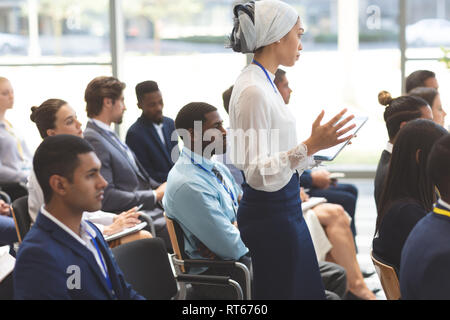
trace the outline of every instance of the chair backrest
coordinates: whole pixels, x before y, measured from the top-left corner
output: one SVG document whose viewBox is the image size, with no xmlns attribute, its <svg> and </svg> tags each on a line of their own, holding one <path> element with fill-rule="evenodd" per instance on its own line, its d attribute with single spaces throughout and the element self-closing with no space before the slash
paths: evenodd
<svg viewBox="0 0 450 320">
<path fill-rule="evenodd" d="M 393 267 L 385 263 L 381 262 L 379 258 L 376 258 L 371 251 L 371 256 L 374 266 L 379 278 L 386 296 L 387 300 L 397 300 L 401 298 L 400 286 L 397 274 Z"/>
<path fill-rule="evenodd" d="M 166 220 L 166 224 L 169 235 L 176 258 L 180 260 L 184 260 L 188 258 L 185 253 L 184 242 L 184 234 L 180 226 L 176 221 L 171 219 L 164 213 L 164 216 Z M 181 271 L 184 273 L 186 270 L 184 266 L 180 266 Z"/>
<path fill-rule="evenodd" d="M 132 287 L 137 292 L 149 300 L 165 300 L 173 298 L 178 292 L 178 287 L 168 256 L 166 247 L 163 240 L 159 238 L 151 238 L 149 239 L 141 239 L 120 245 L 112 249 L 114 257 L 126 280 Z"/>
<path fill-rule="evenodd" d="M 22 196 L 12 202 L 11 209 L 15 224 L 19 242 L 20 243 L 22 242 L 25 236 L 30 229 L 31 225 L 31 218 L 29 214 L 28 207 L 28 196 Z"/>
<path fill-rule="evenodd" d="M 13 273 L 11 272 L 10 274 L 3 279 L 0 283 L 0 300 L 13 300 L 14 295 L 13 292 L 14 292 L 13 287 Z"/>
<path fill-rule="evenodd" d="M 9 195 L 5 192 L 0 189 L 0 199 L 4 200 L 6 203 L 11 204 L 11 199 Z"/>
</svg>

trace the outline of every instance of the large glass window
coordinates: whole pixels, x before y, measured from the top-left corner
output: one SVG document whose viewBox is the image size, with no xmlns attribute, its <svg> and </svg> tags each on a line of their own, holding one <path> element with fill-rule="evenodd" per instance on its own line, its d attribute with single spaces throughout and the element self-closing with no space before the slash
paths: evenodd
<svg viewBox="0 0 450 320">
<path fill-rule="evenodd" d="M 181 108 L 189 102 L 200 101 L 209 103 L 217 107 L 227 126 L 228 116 L 223 108 L 222 93 L 231 86 L 246 63 L 246 56 L 226 48 L 226 43 L 232 28 L 232 1 L 186 0 L 181 1 L 163 0 L 154 1 L 142 0 L 129 0 L 124 3 L 126 38 L 126 51 L 123 70 L 123 79 L 127 84 L 125 95 L 127 108 L 120 135 L 125 136 L 127 130 L 141 113 L 136 105 L 137 101 L 134 89 L 137 83 L 147 80 L 152 80 L 158 82 L 164 101 L 164 114 L 174 119 Z"/>
<path fill-rule="evenodd" d="M 347 106 L 354 114 L 369 115 L 369 121 L 354 141 L 331 165 L 364 165 L 374 169 L 387 140 L 387 135 L 383 117 L 384 108 L 378 104 L 377 94 L 382 90 L 388 90 L 395 98 L 401 94 L 401 57 L 398 39 L 400 34 L 399 17 L 400 0 L 284 0 L 298 10 L 306 31 L 303 40 L 303 50 L 299 61 L 293 68 L 285 68 L 293 92 L 289 106 L 297 118 L 299 139 L 305 139 L 310 133 L 312 122 L 323 108 L 327 118 Z M 225 47 L 232 28 L 232 7 L 235 0 L 123 0 L 125 50 L 120 77 L 127 85 L 124 95 L 127 108 L 120 132 L 124 139 L 127 130 L 141 113 L 136 104 L 135 87 L 140 81 L 153 80 L 158 82 L 165 102 L 164 115 L 174 118 L 182 106 L 193 101 L 205 101 L 217 107 L 226 125 L 230 122 L 222 104 L 222 92 L 231 86 L 247 61 L 247 56 L 233 51 Z M 87 83 L 97 75 L 112 75 L 109 30 L 109 0 L 15 0 L 0 0 L 0 75 L 11 79 L 16 95 L 16 106 L 6 115 L 29 136 L 35 146 L 40 141 L 34 126 L 28 119 L 30 107 L 52 97 L 65 99 L 75 107 L 80 118 L 86 123 L 83 94 Z M 449 87 L 450 74 L 444 63 L 436 61 L 445 55 L 440 46 L 450 48 L 450 42 L 445 26 L 450 16 L 450 0 L 407 0 L 407 52 L 406 75 L 417 69 L 428 69 L 436 72 L 442 88 Z M 442 24 L 435 33 L 431 27 L 416 27 L 424 21 L 438 21 Z M 449 109 L 450 94 L 441 89 L 443 107 Z"/>
<path fill-rule="evenodd" d="M 0 76 L 8 78 L 13 86 L 15 94 L 14 108 L 7 112 L 6 116 L 20 134 L 26 136 L 30 149 L 34 150 L 41 140 L 35 124 L 30 121 L 30 107 L 39 105 L 48 98 L 59 98 L 65 100 L 74 107 L 83 124 L 86 123 L 84 92 L 87 83 L 93 78 L 100 75 L 111 75 L 111 58 L 109 44 L 108 0 L 89 1 L 85 0 L 22 0 L 10 1 L 0 0 Z"/>
</svg>

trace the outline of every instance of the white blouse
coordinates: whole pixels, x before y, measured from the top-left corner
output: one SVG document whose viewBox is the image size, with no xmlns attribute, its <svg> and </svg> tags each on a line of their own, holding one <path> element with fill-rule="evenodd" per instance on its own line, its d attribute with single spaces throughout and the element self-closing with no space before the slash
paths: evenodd
<svg viewBox="0 0 450 320">
<path fill-rule="evenodd" d="M 241 73 L 234 85 L 230 101 L 230 133 L 226 136 L 231 146 L 230 154 L 231 160 L 236 167 L 244 172 L 247 183 L 253 188 L 261 191 L 274 192 L 283 188 L 290 180 L 295 171 L 300 173 L 314 163 L 313 157 L 307 157 L 307 146 L 297 143 L 296 122 L 295 118 L 284 102 L 278 90 L 274 89 L 262 69 L 258 65 L 250 64 Z M 272 81 L 276 76 L 267 71 Z"/>
</svg>

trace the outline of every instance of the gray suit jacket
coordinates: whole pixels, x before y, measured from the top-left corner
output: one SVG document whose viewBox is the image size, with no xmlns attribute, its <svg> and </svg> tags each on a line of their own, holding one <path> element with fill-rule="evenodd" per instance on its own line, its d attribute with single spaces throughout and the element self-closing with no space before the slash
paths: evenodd
<svg viewBox="0 0 450 320">
<path fill-rule="evenodd" d="M 93 147 L 102 164 L 101 171 L 102 175 L 108 183 L 104 192 L 104 196 L 102 210 L 109 212 L 121 212 L 138 205 L 143 204 L 142 210 L 151 210 L 156 207 L 153 189 L 157 188 L 160 184 L 147 175 L 145 170 L 135 156 L 135 164 L 130 161 L 126 153 L 108 133 L 93 122 L 89 121 L 84 132 L 84 137 Z"/>
</svg>

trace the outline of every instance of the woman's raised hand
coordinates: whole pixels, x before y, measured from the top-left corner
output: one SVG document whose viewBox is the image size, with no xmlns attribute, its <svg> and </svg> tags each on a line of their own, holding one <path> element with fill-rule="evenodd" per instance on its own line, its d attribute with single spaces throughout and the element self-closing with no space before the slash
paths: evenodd
<svg viewBox="0 0 450 320">
<path fill-rule="evenodd" d="M 355 123 L 344 128 L 345 125 L 354 118 L 354 115 L 351 115 L 341 121 L 339 121 L 342 117 L 347 111 L 347 109 L 343 109 L 342 111 L 335 116 L 329 121 L 323 125 L 320 124 L 324 116 L 325 111 L 322 111 L 313 123 L 311 135 L 304 143 L 307 147 L 308 151 L 308 156 L 313 154 L 323 149 L 329 148 L 353 138 L 353 134 L 342 138 L 341 137 L 351 130 L 356 127 Z"/>
</svg>

